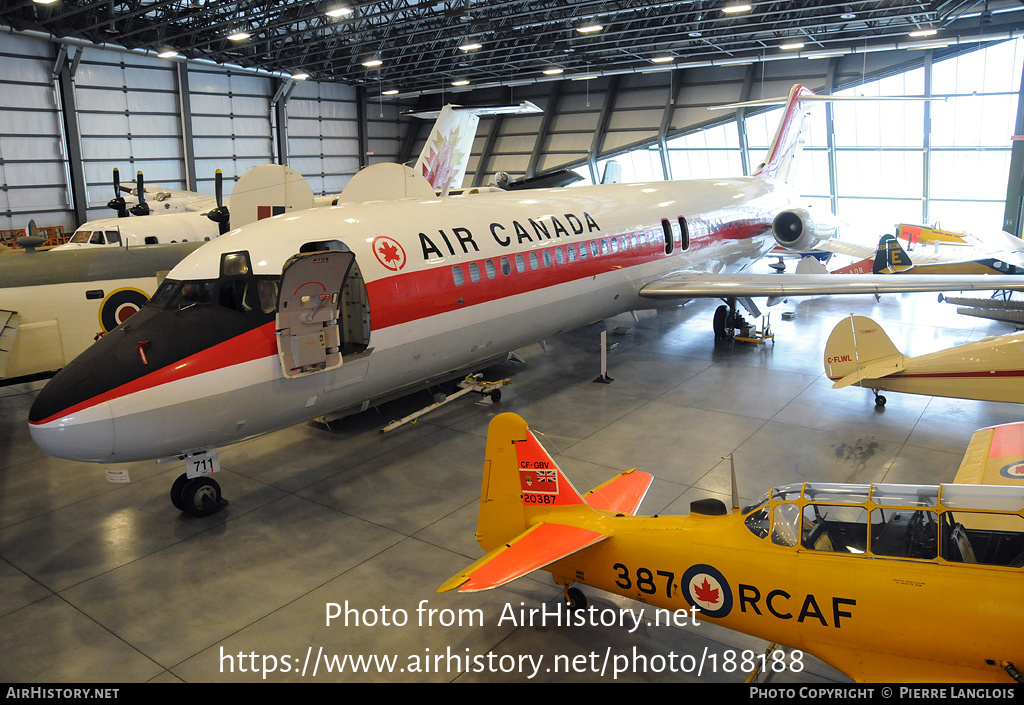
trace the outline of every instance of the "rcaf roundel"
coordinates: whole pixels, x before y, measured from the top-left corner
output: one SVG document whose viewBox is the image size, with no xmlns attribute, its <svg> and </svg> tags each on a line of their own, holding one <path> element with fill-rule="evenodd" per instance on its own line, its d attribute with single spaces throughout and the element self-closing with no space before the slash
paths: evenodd
<svg viewBox="0 0 1024 705">
<path fill-rule="evenodd" d="M 731 611 L 733 600 L 730 586 L 722 574 L 716 569 L 709 565 L 703 564 L 696 564 L 685 571 L 681 579 L 681 587 L 684 597 L 691 606 L 698 608 L 704 616 L 715 618 L 725 617 Z"/>
<path fill-rule="evenodd" d="M 1000 471 L 1001 475 L 1010 479 L 1024 481 L 1024 463 L 1020 462 L 1015 462 L 1003 467 Z"/>
<path fill-rule="evenodd" d="M 103 332 L 109 332 L 122 323 L 139 310 L 148 300 L 149 296 L 141 290 L 132 288 L 121 288 L 113 291 L 104 298 L 99 309 L 99 321 Z"/>
</svg>

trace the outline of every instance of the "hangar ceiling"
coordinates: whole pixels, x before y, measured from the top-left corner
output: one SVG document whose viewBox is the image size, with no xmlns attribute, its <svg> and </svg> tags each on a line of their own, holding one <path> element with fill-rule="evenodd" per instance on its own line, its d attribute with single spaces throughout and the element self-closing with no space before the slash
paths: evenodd
<svg viewBox="0 0 1024 705">
<path fill-rule="evenodd" d="M 726 64 L 746 60 L 769 60 L 783 55 L 897 49 L 929 42 L 978 42 L 1024 28 L 1024 8 L 1018 0 L 862 1 L 748 2 L 746 11 L 725 12 L 734 0 L 671 2 L 656 0 L 556 0 L 496 2 L 485 0 L 355 2 L 351 0 L 297 2 L 290 0 L 50 0 L 13 0 L 0 8 L 0 23 L 21 31 L 157 53 L 172 49 L 184 57 L 289 75 L 306 74 L 313 80 L 361 84 L 406 95 L 441 90 L 460 78 L 475 88 L 574 76 L 605 75 L 701 64 Z M 936 33 L 912 38 L 909 33 L 932 30 Z M 601 29 L 582 33 L 587 25 Z M 798 42 L 803 47 L 781 48 Z"/>
</svg>

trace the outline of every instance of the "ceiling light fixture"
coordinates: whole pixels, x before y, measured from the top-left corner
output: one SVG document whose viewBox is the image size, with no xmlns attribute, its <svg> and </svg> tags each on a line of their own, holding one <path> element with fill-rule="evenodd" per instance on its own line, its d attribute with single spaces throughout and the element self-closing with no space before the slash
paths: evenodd
<svg viewBox="0 0 1024 705">
<path fill-rule="evenodd" d="M 382 95 L 390 96 L 393 95 L 397 95 L 399 91 L 396 89 L 389 89 L 382 92 Z"/>
<path fill-rule="evenodd" d="M 466 42 L 458 47 L 461 51 L 466 52 L 473 51 L 482 48 L 482 44 L 475 42 Z"/>
<path fill-rule="evenodd" d="M 804 43 L 797 42 L 793 42 L 780 45 L 779 49 L 786 50 L 796 50 L 804 48 Z"/>
<path fill-rule="evenodd" d="M 909 37 L 926 37 L 933 36 L 937 34 L 937 29 L 928 28 L 926 29 L 921 29 L 909 32 Z"/>
<path fill-rule="evenodd" d="M 752 10 L 752 6 L 748 4 L 741 4 L 737 5 L 733 5 L 727 6 L 722 8 L 722 12 L 729 14 L 736 14 L 741 13 L 748 12 Z"/>
<path fill-rule="evenodd" d="M 543 74 L 548 75 L 558 75 L 563 73 L 564 69 L 557 67 L 550 67 L 543 70 Z"/>
<path fill-rule="evenodd" d="M 353 13 L 353 9 L 348 7 L 340 7 L 326 12 L 326 15 L 333 18 L 350 15 Z"/>
<path fill-rule="evenodd" d="M 368 59 L 362 62 L 363 67 L 371 68 L 378 67 L 382 65 L 382 60 L 378 58 L 374 58 L 372 59 Z"/>
<path fill-rule="evenodd" d="M 666 63 L 670 62 L 674 60 L 673 56 L 667 55 L 669 56 L 659 56 L 651 58 L 650 61 L 657 64 L 662 63 Z"/>
<path fill-rule="evenodd" d="M 456 87 L 469 85 L 470 81 L 466 79 L 460 79 L 458 80 L 452 81 L 451 85 Z"/>
<path fill-rule="evenodd" d="M 167 59 L 173 58 L 179 56 L 178 52 L 174 50 L 166 50 L 157 54 L 157 57 Z"/>
<path fill-rule="evenodd" d="M 239 31 L 227 36 L 227 38 L 232 41 L 242 41 L 250 38 L 251 35 L 245 31 Z"/>
<path fill-rule="evenodd" d="M 595 33 L 603 30 L 603 25 L 596 23 L 591 23 L 576 28 L 576 31 L 583 34 Z"/>
<path fill-rule="evenodd" d="M 297 73 L 291 75 L 291 79 L 296 80 L 304 80 L 310 77 L 308 73 L 301 72 Z"/>
</svg>

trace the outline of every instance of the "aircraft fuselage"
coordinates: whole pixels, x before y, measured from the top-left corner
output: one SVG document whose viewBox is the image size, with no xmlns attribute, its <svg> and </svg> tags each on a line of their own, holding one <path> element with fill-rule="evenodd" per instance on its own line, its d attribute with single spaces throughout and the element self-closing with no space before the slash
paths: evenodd
<svg viewBox="0 0 1024 705">
<path fill-rule="evenodd" d="M 212 295 L 200 305 L 185 305 L 179 294 L 157 295 L 135 318 L 99 342 L 42 391 L 29 417 L 34 440 L 52 455 L 100 463 L 172 456 L 228 444 L 362 404 L 548 337 L 625 311 L 657 305 L 637 295 L 643 286 L 672 270 L 740 271 L 776 244 L 770 229 L 775 215 L 795 203 L 788 185 L 750 176 L 733 179 L 602 186 L 346 205 L 295 213 L 250 224 L 208 243 L 169 273 L 168 281 L 210 283 Z M 280 279 L 287 260 L 301 251 L 338 250 L 352 252 L 356 262 L 346 284 L 353 289 L 338 315 L 361 320 L 338 368 L 287 379 L 281 368 L 273 309 L 253 302 L 225 307 L 224 256 L 246 252 L 252 268 L 243 280 L 255 288 Z"/>
</svg>

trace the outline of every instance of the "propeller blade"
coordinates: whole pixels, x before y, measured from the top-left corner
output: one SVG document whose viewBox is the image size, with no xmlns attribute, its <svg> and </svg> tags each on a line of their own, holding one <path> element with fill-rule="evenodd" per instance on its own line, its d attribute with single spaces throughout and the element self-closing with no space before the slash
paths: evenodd
<svg viewBox="0 0 1024 705">
<path fill-rule="evenodd" d="M 114 197 L 108 202 L 107 206 L 116 211 L 119 217 L 128 217 L 129 214 L 125 199 L 121 195 L 122 188 L 120 183 L 119 170 L 115 167 L 113 170 L 113 175 Z"/>
<path fill-rule="evenodd" d="M 217 207 L 208 213 L 207 217 L 219 225 L 219 233 L 223 235 L 230 229 L 230 215 L 228 207 L 223 205 L 223 176 L 221 170 L 217 169 L 215 176 L 215 191 Z"/>
<path fill-rule="evenodd" d="M 130 209 L 130 212 L 134 215 L 139 216 L 150 215 L 150 208 L 148 204 L 145 200 L 144 191 L 144 178 L 141 170 L 137 172 L 137 189 L 138 204 Z"/>
</svg>

